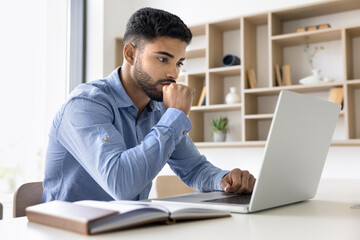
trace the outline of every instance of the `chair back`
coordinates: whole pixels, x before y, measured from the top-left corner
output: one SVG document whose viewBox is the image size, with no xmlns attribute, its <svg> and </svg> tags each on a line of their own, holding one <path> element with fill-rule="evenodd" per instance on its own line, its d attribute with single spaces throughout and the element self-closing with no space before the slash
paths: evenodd
<svg viewBox="0 0 360 240">
<path fill-rule="evenodd" d="M 43 187 L 42 182 L 30 182 L 22 185 L 18 188 L 14 195 L 13 204 L 13 217 L 19 217 L 24 216 L 26 215 L 25 210 L 26 207 L 38 204 L 42 203 L 41 202 L 42 195 L 43 191 Z"/>
<path fill-rule="evenodd" d="M 156 178 L 156 187 L 157 197 L 166 197 L 183 194 L 193 192 L 195 192 L 195 190 L 191 188 L 182 182 L 177 176 L 173 175 L 161 175 Z"/>
</svg>

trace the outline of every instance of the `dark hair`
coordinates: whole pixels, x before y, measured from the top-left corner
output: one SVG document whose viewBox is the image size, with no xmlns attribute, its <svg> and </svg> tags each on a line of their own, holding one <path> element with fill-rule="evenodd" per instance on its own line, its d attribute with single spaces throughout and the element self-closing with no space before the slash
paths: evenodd
<svg viewBox="0 0 360 240">
<path fill-rule="evenodd" d="M 178 39 L 184 41 L 188 45 L 192 38 L 192 34 L 190 30 L 178 16 L 162 10 L 147 7 L 140 9 L 133 14 L 130 18 L 127 24 L 126 30 L 124 36 L 124 45 L 130 42 L 141 48 L 143 44 L 154 41 L 156 38 L 163 37 L 169 37 Z"/>
</svg>

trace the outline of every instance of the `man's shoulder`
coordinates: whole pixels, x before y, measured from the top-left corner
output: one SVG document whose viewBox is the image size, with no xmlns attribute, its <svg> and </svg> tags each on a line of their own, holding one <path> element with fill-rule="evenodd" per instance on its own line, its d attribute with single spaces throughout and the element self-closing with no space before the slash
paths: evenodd
<svg viewBox="0 0 360 240">
<path fill-rule="evenodd" d="M 104 79 L 100 79 L 102 80 L 97 80 L 90 82 L 81 84 L 76 87 L 71 93 L 68 100 L 72 100 L 78 98 L 97 99 L 101 98 L 101 99 L 105 98 L 109 98 L 111 95 L 110 87 L 106 80 Z"/>
</svg>

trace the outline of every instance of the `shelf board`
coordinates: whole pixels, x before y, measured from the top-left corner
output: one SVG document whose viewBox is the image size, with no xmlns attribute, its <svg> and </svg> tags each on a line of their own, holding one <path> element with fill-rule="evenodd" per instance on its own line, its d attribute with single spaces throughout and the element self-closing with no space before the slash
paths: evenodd
<svg viewBox="0 0 360 240">
<path fill-rule="evenodd" d="M 215 27 L 223 31 L 229 31 L 233 30 L 240 29 L 240 18 L 234 18 L 236 19 L 231 19 L 219 22 L 218 21 L 216 22 L 210 23 L 210 25 Z"/>
<path fill-rule="evenodd" d="M 229 76 L 240 75 L 241 71 L 241 65 L 237 65 L 235 66 L 231 66 L 223 67 L 213 68 L 209 69 L 209 73 L 217 74 L 223 76 Z"/>
<path fill-rule="evenodd" d="M 352 10 L 360 8 L 360 1 L 356 0 L 349 0 L 343 1 L 333 1 L 314 3 L 307 4 L 294 8 L 279 10 L 271 12 L 284 21 L 294 20 L 302 18 L 306 18 L 325 15 L 340 12 Z"/>
<path fill-rule="evenodd" d="M 237 110 L 241 110 L 242 106 L 242 103 L 239 103 L 235 104 L 220 104 L 204 106 L 193 106 L 191 107 L 191 111 L 199 111 L 206 112 L 223 111 L 228 111 Z"/>
<path fill-rule="evenodd" d="M 328 90 L 333 87 L 338 87 L 342 86 L 346 83 L 344 82 L 334 82 L 330 83 L 324 83 L 304 85 L 281 86 L 277 87 L 266 88 L 246 89 L 244 91 L 245 94 L 264 95 L 271 95 L 279 93 L 282 90 L 292 90 L 301 93 L 324 91 Z"/>
<path fill-rule="evenodd" d="M 239 141 L 237 142 L 195 142 L 195 146 L 198 148 L 219 148 L 238 147 L 264 147 L 265 145 L 265 141 L 251 141 L 245 142 Z"/>
<path fill-rule="evenodd" d="M 360 146 L 360 139 L 351 139 L 347 140 L 336 140 L 332 141 L 331 146 Z"/>
<path fill-rule="evenodd" d="M 249 114 L 244 116 L 244 119 L 248 119 L 252 120 L 252 119 L 256 120 L 260 120 L 271 119 L 275 116 L 274 115 L 273 113 L 268 113 L 270 114 Z M 341 110 L 339 114 L 340 116 L 344 115 L 344 110 Z"/>
<path fill-rule="evenodd" d="M 206 75 L 206 71 L 205 70 L 203 71 L 191 71 L 187 72 L 187 71 L 182 72 L 182 74 L 190 76 L 204 76 Z"/>
<path fill-rule="evenodd" d="M 274 115 L 273 113 L 268 113 L 270 114 L 253 114 L 245 115 L 245 117 L 243 118 L 248 119 L 255 119 L 259 120 L 264 119 L 272 119 Z"/>
<path fill-rule="evenodd" d="M 251 23 L 252 24 L 256 26 L 257 25 L 264 25 L 268 23 L 268 13 L 264 13 L 262 14 L 250 15 L 244 16 L 244 20 Z"/>
<path fill-rule="evenodd" d="M 185 57 L 186 59 L 193 58 L 199 58 L 206 57 L 206 48 L 195 48 L 193 49 L 188 49 L 186 52 Z"/>
<path fill-rule="evenodd" d="M 348 82 L 347 80 L 347 85 L 353 87 L 360 87 L 360 80 L 349 80 Z"/>
<path fill-rule="evenodd" d="M 241 141 L 237 142 L 196 142 L 194 143 L 197 148 L 218 148 L 247 147 L 265 147 L 266 143 L 266 141 L 250 141 L 242 142 L 244 141 Z M 331 146 L 333 147 L 342 146 L 360 146 L 360 139 L 351 139 L 347 140 L 335 140 L 331 142 Z"/>
<path fill-rule="evenodd" d="M 273 42 L 282 46 L 286 46 L 303 45 L 307 42 L 311 44 L 312 43 L 323 42 L 327 41 L 340 40 L 341 38 L 341 28 L 331 28 L 329 29 L 325 29 L 306 32 L 285 34 L 274 36 L 271 38 Z"/>
</svg>

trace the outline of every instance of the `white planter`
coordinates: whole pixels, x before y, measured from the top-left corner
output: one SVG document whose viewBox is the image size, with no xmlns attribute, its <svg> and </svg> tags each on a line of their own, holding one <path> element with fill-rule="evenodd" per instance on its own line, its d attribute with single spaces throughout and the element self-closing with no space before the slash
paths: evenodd
<svg viewBox="0 0 360 240">
<path fill-rule="evenodd" d="M 224 142 L 226 139 L 226 133 L 228 132 L 224 131 L 216 131 L 218 132 L 213 132 L 213 138 L 214 142 Z"/>
</svg>

